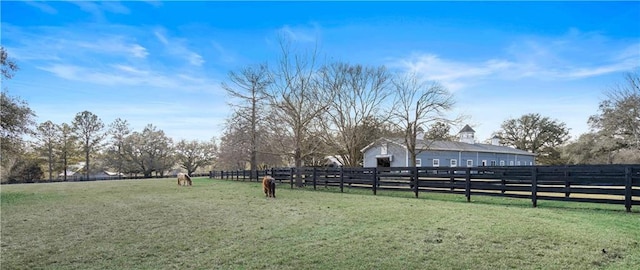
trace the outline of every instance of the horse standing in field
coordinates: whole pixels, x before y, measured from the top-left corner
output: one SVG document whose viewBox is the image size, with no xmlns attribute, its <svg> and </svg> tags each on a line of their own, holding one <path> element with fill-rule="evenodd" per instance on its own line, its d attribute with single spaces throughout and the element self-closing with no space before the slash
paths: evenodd
<svg viewBox="0 0 640 270">
<path fill-rule="evenodd" d="M 186 186 L 184 185 L 192 186 L 192 181 L 189 175 L 184 173 L 178 173 L 177 175 L 178 181 L 178 185 L 181 186 Z"/>
<path fill-rule="evenodd" d="M 271 197 L 276 198 L 275 191 L 276 193 L 276 187 L 275 180 L 273 177 L 269 176 L 265 176 L 262 181 L 262 186 L 266 197 Z"/>
</svg>

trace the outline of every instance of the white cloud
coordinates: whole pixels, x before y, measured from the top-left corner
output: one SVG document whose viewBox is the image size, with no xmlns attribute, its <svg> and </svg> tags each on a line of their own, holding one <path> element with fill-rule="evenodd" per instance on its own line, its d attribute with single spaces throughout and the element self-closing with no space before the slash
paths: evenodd
<svg viewBox="0 0 640 270">
<path fill-rule="evenodd" d="M 314 25 L 310 28 L 311 27 L 293 27 L 286 25 L 277 30 L 278 32 L 289 40 L 293 42 L 315 42 L 319 35 L 319 29 L 318 25 Z"/>
<path fill-rule="evenodd" d="M 133 56 L 139 58 L 145 58 L 148 54 L 147 50 L 143 47 L 138 44 L 133 44 L 132 46 L 131 44 L 130 50 Z"/>
<path fill-rule="evenodd" d="M 127 57 L 144 58 L 148 55 L 147 49 L 139 44 L 128 41 L 127 37 L 116 35 L 114 36 L 98 37 L 94 40 L 90 41 L 85 39 L 79 40 L 66 40 L 65 43 L 72 49 L 74 45 L 85 50 L 81 53 L 90 54 L 97 54 L 101 53 L 118 55 Z M 78 54 L 78 51 L 74 52 Z"/>
<path fill-rule="evenodd" d="M 106 21 L 105 16 L 105 12 L 115 13 L 120 14 L 129 14 L 130 10 L 118 2 L 112 1 L 99 2 L 87 1 L 75 1 L 71 2 L 76 5 L 81 9 L 86 12 L 92 14 L 95 20 L 101 22 Z"/>
<path fill-rule="evenodd" d="M 478 80 L 486 79 L 512 81 L 527 78 L 535 78 L 539 80 L 574 80 L 620 72 L 628 71 L 640 66 L 640 43 L 626 44 L 615 43 L 597 34 L 581 33 L 575 29 L 571 29 L 566 35 L 556 38 L 527 37 L 518 39 L 509 46 L 505 48 L 503 54 L 498 57 L 489 58 L 484 61 L 470 61 L 447 59 L 432 53 L 415 53 L 405 58 L 393 60 L 389 66 L 420 74 L 426 79 L 439 81 L 453 91 L 474 85 Z"/>
<path fill-rule="evenodd" d="M 130 66 L 118 64 L 114 65 L 111 65 L 115 68 L 128 73 L 139 75 L 149 75 L 149 71 L 141 70 L 137 68 Z"/>
<path fill-rule="evenodd" d="M 184 60 L 193 66 L 199 67 L 203 65 L 205 62 L 204 58 L 199 54 L 189 49 L 187 45 L 186 46 L 187 41 L 186 39 L 176 38 L 171 38 L 167 36 L 165 29 L 159 28 L 154 31 L 154 34 L 159 41 L 164 45 L 168 53 L 180 58 Z"/>
<path fill-rule="evenodd" d="M 58 13 L 57 10 L 52 7 L 44 2 L 45 1 L 25 1 L 25 3 L 29 5 L 37 8 L 41 11 L 45 13 L 52 14 L 56 14 Z"/>
<path fill-rule="evenodd" d="M 161 30 L 159 29 L 154 31 L 154 34 L 156 37 L 162 44 L 166 45 L 170 44 L 169 43 L 166 37 L 165 38 L 164 30 Z"/>
<path fill-rule="evenodd" d="M 203 66 L 201 65 L 205 62 L 202 56 L 198 54 L 193 52 L 189 52 L 188 55 L 188 60 L 191 65 L 198 66 Z"/>
<path fill-rule="evenodd" d="M 212 85 L 216 85 L 216 83 L 205 78 L 201 78 L 180 76 L 175 76 L 170 73 L 162 73 L 158 71 L 145 70 L 130 66 L 117 64 L 105 69 L 97 67 L 91 68 L 67 64 L 54 64 L 47 66 L 39 67 L 39 69 L 47 71 L 61 78 L 72 81 L 86 82 L 97 85 L 114 86 L 148 86 L 161 88 L 191 91 L 209 91 Z"/>
<path fill-rule="evenodd" d="M 13 57 L 23 60 L 48 61 L 70 61 L 79 62 L 85 59 L 93 59 L 99 57 L 144 58 L 148 56 L 148 50 L 143 46 L 135 41 L 135 39 L 127 35 L 126 31 L 135 31 L 131 29 L 117 29 L 118 33 L 110 34 L 102 29 L 94 29 L 91 27 L 84 28 L 79 26 L 75 27 L 38 27 L 22 28 L 13 26 L 9 24 L 2 24 L 3 35 L 3 39 L 12 41 L 11 45 L 6 46 L 14 51 Z M 110 28 L 118 28 L 113 26 Z"/>
<path fill-rule="evenodd" d="M 455 91 L 466 86 L 478 78 L 492 76 L 510 69 L 514 64 L 508 61 L 502 60 L 497 60 L 493 59 L 478 63 L 468 63 L 443 59 L 436 55 L 432 54 L 425 54 L 421 55 L 417 54 L 405 59 L 401 59 L 391 64 L 392 67 L 399 67 L 409 72 L 415 73 L 427 80 L 439 81 L 441 83 L 452 91 Z"/>
<path fill-rule="evenodd" d="M 236 61 L 235 60 L 235 58 L 220 44 L 218 42 L 212 41 L 212 45 L 216 52 L 218 52 L 220 60 L 228 63 Z"/>
</svg>

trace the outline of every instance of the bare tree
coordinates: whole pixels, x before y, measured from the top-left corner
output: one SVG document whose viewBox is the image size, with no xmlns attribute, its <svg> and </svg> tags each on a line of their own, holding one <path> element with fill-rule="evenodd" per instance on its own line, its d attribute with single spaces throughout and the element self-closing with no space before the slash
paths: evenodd
<svg viewBox="0 0 640 270">
<path fill-rule="evenodd" d="M 315 50 L 309 54 L 297 54 L 293 53 L 288 42 L 281 38 L 280 43 L 281 54 L 278 64 L 272 73 L 274 82 L 268 90 L 267 95 L 275 111 L 276 117 L 284 126 L 282 132 L 286 133 L 285 137 L 292 140 L 290 144 L 282 145 L 282 153 L 290 155 L 293 159 L 296 168 L 300 168 L 305 157 L 314 153 L 318 144 L 313 142 L 319 138 L 313 136 L 313 129 L 319 126 L 315 124 L 328 109 L 333 96 L 331 89 L 322 89 L 318 87 L 317 62 L 317 54 Z M 296 181 L 296 186 L 302 186 L 301 174 L 297 174 Z"/>
<path fill-rule="evenodd" d="M 453 97 L 448 90 L 437 82 L 423 82 L 414 74 L 399 74 L 392 80 L 396 93 L 394 105 L 391 111 L 391 122 L 395 124 L 400 129 L 404 131 L 403 137 L 410 156 L 410 166 L 415 166 L 416 156 L 425 149 L 417 147 L 417 140 L 418 130 L 431 123 L 439 122 L 448 123 L 455 122 L 460 119 L 449 120 L 444 113 L 454 106 L 454 101 Z"/>
<path fill-rule="evenodd" d="M 250 146 L 249 144 L 250 140 L 247 133 L 248 125 L 246 119 L 239 117 L 235 111 L 226 121 L 225 129 L 220 139 L 219 152 L 218 166 L 223 169 L 227 170 L 232 169 L 246 169 L 246 163 L 250 161 Z"/>
<path fill-rule="evenodd" d="M 85 155 L 85 161 L 86 169 L 85 173 L 86 179 L 89 179 L 90 170 L 90 155 L 99 149 L 102 141 L 106 135 L 103 131 L 104 125 L 101 119 L 96 115 L 88 111 L 85 111 L 78 113 L 72 123 L 75 135 L 82 141 L 82 148 Z"/>
<path fill-rule="evenodd" d="M 390 76 L 385 67 L 364 67 L 360 65 L 352 65 L 344 63 L 334 63 L 321 69 L 323 89 L 330 89 L 335 94 L 330 107 L 330 112 L 326 115 L 329 120 L 328 130 L 335 130 L 336 144 L 345 166 L 358 166 L 363 158 L 360 150 L 372 141 L 368 133 L 364 133 L 362 129 L 369 119 L 382 117 L 381 108 L 383 103 L 391 93 L 389 88 Z"/>
<path fill-rule="evenodd" d="M 51 121 L 47 121 L 42 123 L 37 127 L 36 138 L 38 141 L 38 150 L 43 153 L 47 161 L 48 167 L 48 171 L 49 181 L 53 180 L 53 174 L 56 157 L 57 139 L 59 136 L 59 127 Z"/>
<path fill-rule="evenodd" d="M 249 156 L 250 169 L 252 173 L 256 173 L 257 167 L 257 158 L 259 145 L 258 136 L 258 132 L 260 125 L 264 125 L 263 117 L 266 106 L 267 108 L 265 91 L 271 82 L 266 65 L 259 65 L 257 68 L 247 67 L 237 73 L 233 71 L 229 73 L 229 79 L 234 85 L 223 83 L 222 86 L 232 98 L 240 99 L 238 103 L 232 105 L 236 108 L 236 112 L 235 116 L 240 118 L 248 123 Z"/>
<path fill-rule="evenodd" d="M 249 132 L 251 124 L 246 118 L 240 117 L 237 111 L 232 113 L 226 121 L 224 133 L 220 138 L 219 143 L 217 162 L 217 166 L 222 169 L 245 169 L 250 160 L 252 148 L 250 142 L 251 131 Z M 282 166 L 281 158 L 283 141 L 290 141 L 281 135 L 276 135 L 278 130 L 281 130 L 279 121 L 273 118 L 273 110 L 266 110 L 261 118 L 261 123 L 256 126 L 257 130 L 256 135 L 257 146 L 256 153 L 256 160 L 257 168 L 262 169 L 275 166 Z"/>
<path fill-rule="evenodd" d="M 566 158 L 572 163 L 588 163 L 592 164 L 605 163 L 609 164 L 620 163 L 640 163 L 640 69 L 626 74 L 623 82 L 615 85 L 605 93 L 607 98 L 599 103 L 599 113 L 590 117 L 588 121 L 592 131 L 580 136 L 577 141 L 571 143 L 564 148 Z"/>
<path fill-rule="evenodd" d="M 628 148 L 640 150 L 640 68 L 638 71 L 625 74 L 625 83 L 616 85 L 607 92 L 607 99 L 601 102 L 599 108 L 600 114 L 589 117 L 589 123 L 592 129 L 611 139 L 619 139 L 618 149 Z"/>
</svg>

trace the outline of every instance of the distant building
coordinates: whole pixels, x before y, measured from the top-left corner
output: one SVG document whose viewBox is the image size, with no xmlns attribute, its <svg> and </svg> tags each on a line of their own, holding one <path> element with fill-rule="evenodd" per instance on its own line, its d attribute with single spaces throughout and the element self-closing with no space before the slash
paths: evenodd
<svg viewBox="0 0 640 270">
<path fill-rule="evenodd" d="M 458 134 L 458 141 L 427 141 L 423 140 L 419 137 L 416 144 L 416 148 L 423 149 L 416 157 L 416 167 L 464 167 L 487 166 L 526 166 L 535 165 L 535 154 L 525 151 L 506 146 L 500 145 L 499 138 L 495 137 L 491 139 L 491 144 L 481 144 L 475 142 L 475 132 L 470 126 L 466 125 Z M 402 138 L 381 138 L 361 150 L 364 156 L 363 167 L 409 167 L 409 152 Z"/>
</svg>

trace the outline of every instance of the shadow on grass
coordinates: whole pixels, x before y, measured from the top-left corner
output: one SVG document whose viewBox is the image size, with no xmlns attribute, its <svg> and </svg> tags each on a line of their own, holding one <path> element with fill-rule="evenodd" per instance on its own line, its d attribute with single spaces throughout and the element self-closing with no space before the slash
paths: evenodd
<svg viewBox="0 0 640 270">
<path fill-rule="evenodd" d="M 351 187 L 345 186 L 342 193 L 339 187 L 327 187 L 319 185 L 314 189 L 312 185 L 294 189 L 307 191 L 318 192 L 338 193 L 354 195 L 380 196 L 400 198 L 410 198 L 422 200 L 429 200 L 447 202 L 454 202 L 502 206 L 520 208 L 533 208 L 532 203 L 530 199 L 495 196 L 471 195 L 471 202 L 467 202 L 466 197 L 460 194 L 450 194 L 437 192 L 421 191 L 418 198 L 415 198 L 415 194 L 411 191 L 381 190 L 376 191 L 377 195 L 373 195 L 372 189 L 368 188 Z M 577 211 L 608 212 L 612 212 L 627 213 L 623 204 L 607 204 L 561 201 L 539 200 L 537 208 L 548 209 L 559 209 Z M 640 214 L 640 206 L 632 207 L 631 214 Z M 280 188 L 290 188 L 289 183 L 279 183 Z M 223 179 L 214 179 L 217 180 L 235 182 L 243 182 L 243 181 Z"/>
<path fill-rule="evenodd" d="M 492 205 L 520 208 L 533 208 L 532 203 L 530 199 L 493 196 L 472 195 L 469 203 L 464 195 L 422 191 L 417 198 L 413 192 L 407 191 L 379 190 L 375 196 L 381 196 L 401 198 L 412 198 L 421 200 L 429 200 L 447 202 L 453 202 Z M 561 201 L 538 200 L 537 208 L 545 208 L 581 211 L 608 212 L 617 212 L 626 213 L 625 205 L 592 203 Z M 350 194 L 359 195 L 373 195 L 372 190 L 363 188 L 351 188 L 345 187 L 341 193 L 339 187 L 317 187 L 315 190 L 311 187 L 307 186 L 299 189 L 309 191 Z M 640 214 L 640 206 L 631 209 L 631 214 Z"/>
</svg>

